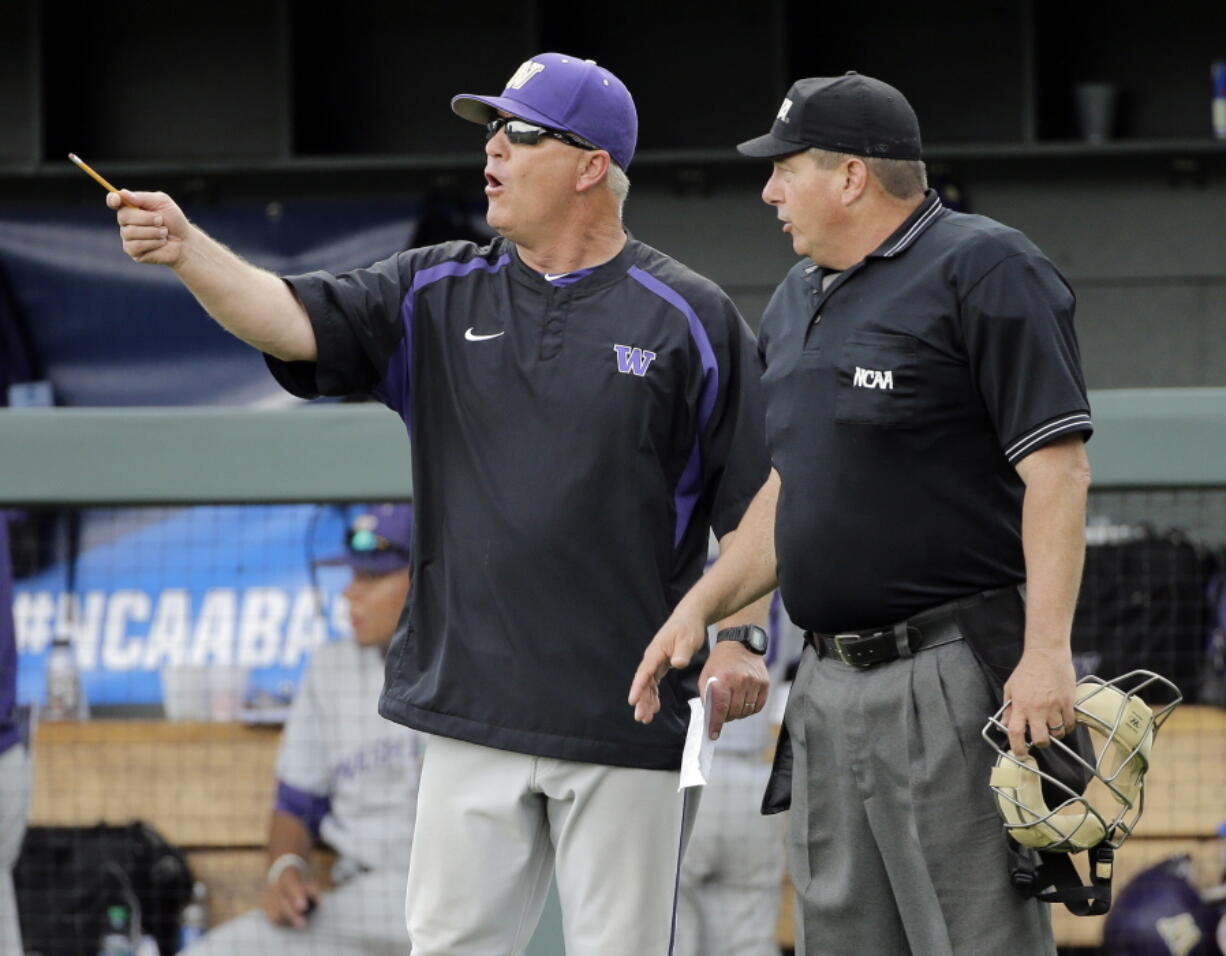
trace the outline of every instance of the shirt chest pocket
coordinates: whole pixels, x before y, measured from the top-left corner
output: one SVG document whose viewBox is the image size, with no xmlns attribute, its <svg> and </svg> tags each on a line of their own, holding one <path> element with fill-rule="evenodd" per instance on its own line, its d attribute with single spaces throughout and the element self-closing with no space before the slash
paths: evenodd
<svg viewBox="0 0 1226 956">
<path fill-rule="evenodd" d="M 916 401 L 916 381 L 917 341 L 910 336 L 899 334 L 860 332 L 851 335 L 844 344 L 837 369 L 837 395 L 834 418 L 839 423 L 873 425 L 884 427 L 905 427 L 910 425 L 914 417 Z"/>
</svg>

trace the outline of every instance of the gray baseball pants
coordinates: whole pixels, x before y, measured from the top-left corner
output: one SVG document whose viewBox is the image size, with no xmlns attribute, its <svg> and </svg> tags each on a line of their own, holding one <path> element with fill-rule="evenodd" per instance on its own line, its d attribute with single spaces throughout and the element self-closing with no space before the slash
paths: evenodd
<svg viewBox="0 0 1226 956">
<path fill-rule="evenodd" d="M 761 754 L 726 751 L 716 748 L 710 775 L 683 861 L 677 941 L 677 956 L 780 956 L 777 931 L 785 863 L 785 820 L 777 816 L 763 816 L 759 810 L 770 767 Z"/>
<path fill-rule="evenodd" d="M 409 939 L 404 926 L 403 911 L 405 877 L 403 869 L 366 871 L 352 877 L 333 890 L 322 894 L 315 910 L 309 915 L 307 928 L 301 929 L 273 925 L 259 909 L 212 929 L 198 942 L 182 952 L 191 956 L 409 956 Z"/>
<path fill-rule="evenodd" d="M 19 921 L 12 877 L 12 870 L 19 856 L 26 828 L 31 786 L 30 763 L 26 746 L 17 744 L 0 753 L 0 953 L 22 953 Z"/>
<path fill-rule="evenodd" d="M 513 753 L 437 736 L 430 738 L 424 758 L 406 900 L 406 918 L 414 956 L 514 956 L 523 952 L 534 934 L 555 869 L 567 956 L 665 956 L 673 952 L 678 875 L 682 850 L 697 802 L 689 791 L 677 792 L 679 773 L 582 763 Z"/>
<path fill-rule="evenodd" d="M 1009 883 L 1003 825 L 993 806 L 987 778 L 996 753 L 979 737 L 982 726 L 998 705 L 966 641 L 959 640 L 870 668 L 857 668 L 805 649 L 784 718 L 793 749 L 792 803 L 790 812 L 789 869 L 797 892 L 796 929 L 798 956 L 863 956 L 870 953 L 899 956 L 988 956 L 1056 954 L 1047 904 L 1022 898 Z"/>
</svg>

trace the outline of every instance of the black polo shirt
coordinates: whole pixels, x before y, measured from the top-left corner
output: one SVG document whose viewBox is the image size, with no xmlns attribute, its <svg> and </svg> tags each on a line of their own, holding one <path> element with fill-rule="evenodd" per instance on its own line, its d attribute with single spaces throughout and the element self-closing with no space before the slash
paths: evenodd
<svg viewBox="0 0 1226 956">
<path fill-rule="evenodd" d="M 403 417 L 412 440 L 415 510 L 412 590 L 404 628 L 389 651 L 381 714 L 414 728 L 508 750 L 580 761 L 663 769 L 678 768 L 699 662 L 663 682 L 661 715 L 647 727 L 636 723 L 625 696 L 646 644 L 703 568 L 710 528 L 720 536 L 733 529 L 769 470 L 762 434 L 759 359 L 748 327 L 719 287 L 633 238 L 615 258 L 592 270 L 547 278 L 522 264 L 512 243 L 500 239 L 485 248 L 461 241 L 403 252 L 370 268 L 334 277 L 320 272 L 287 279 L 311 318 L 319 349 L 319 363 L 268 363 L 287 390 L 302 396 L 372 391 Z"/>
<path fill-rule="evenodd" d="M 792 620 L 806 629 L 834 632 L 895 622 L 948 600 L 1025 580 L 1020 528 L 1023 484 L 1014 467 L 1024 456 L 1063 435 L 1092 430 L 1073 323 L 1074 295 L 1054 266 L 1020 233 L 987 218 L 947 210 L 931 190 L 923 203 L 876 251 L 823 286 L 823 271 L 806 260 L 790 271 L 766 309 L 758 342 L 766 367 L 768 445 L 782 481 L 776 524 L 781 593 Z"/>
</svg>

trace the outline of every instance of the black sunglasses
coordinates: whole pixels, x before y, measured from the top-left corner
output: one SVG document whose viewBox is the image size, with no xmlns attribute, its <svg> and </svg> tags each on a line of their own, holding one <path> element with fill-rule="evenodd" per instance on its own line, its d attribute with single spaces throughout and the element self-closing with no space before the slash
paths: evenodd
<svg viewBox="0 0 1226 956">
<path fill-rule="evenodd" d="M 535 145 L 539 143 L 542 136 L 549 136 L 571 146 L 585 150 L 595 150 L 599 147 L 569 133 L 534 124 L 524 120 L 512 117 L 497 117 L 486 124 L 486 137 L 487 142 L 501 130 L 505 132 L 507 138 L 510 143 L 520 145 Z"/>
<path fill-rule="evenodd" d="M 380 552 L 390 550 L 402 550 L 388 539 L 368 529 L 360 528 L 351 531 L 348 536 L 347 545 L 350 550 L 360 553 Z"/>
</svg>

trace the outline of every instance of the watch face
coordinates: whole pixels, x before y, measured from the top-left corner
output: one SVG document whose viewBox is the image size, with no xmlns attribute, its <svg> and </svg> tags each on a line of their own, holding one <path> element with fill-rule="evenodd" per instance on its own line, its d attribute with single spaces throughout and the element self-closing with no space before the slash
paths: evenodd
<svg viewBox="0 0 1226 956">
<path fill-rule="evenodd" d="M 768 645 L 768 638 L 766 633 L 761 627 L 754 625 L 739 625 L 721 630 L 717 636 L 717 641 L 735 641 L 755 653 L 761 655 L 766 653 Z"/>
</svg>

